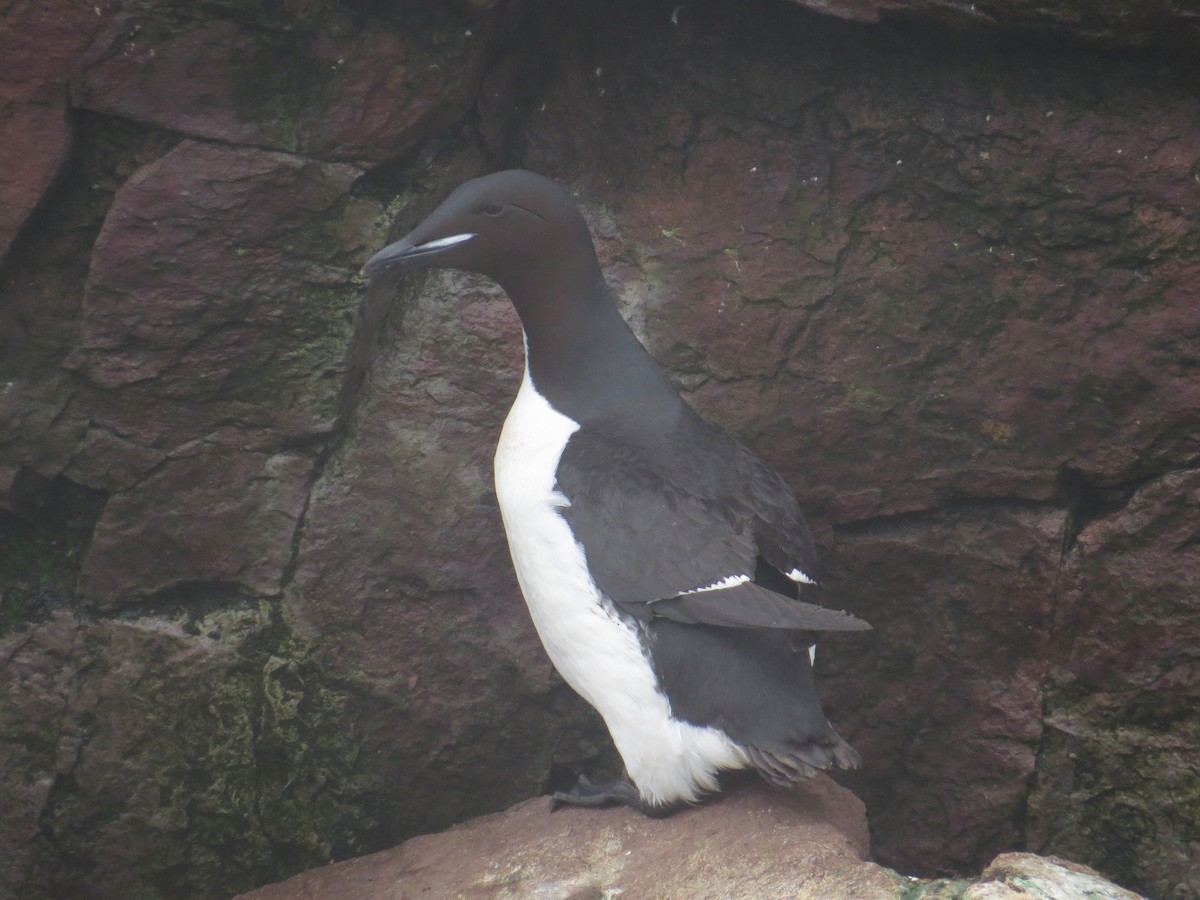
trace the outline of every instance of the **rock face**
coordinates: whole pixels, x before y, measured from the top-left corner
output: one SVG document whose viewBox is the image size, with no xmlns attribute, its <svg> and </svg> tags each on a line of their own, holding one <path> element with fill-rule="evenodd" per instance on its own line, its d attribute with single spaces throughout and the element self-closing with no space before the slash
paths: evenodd
<svg viewBox="0 0 1200 900">
<path fill-rule="evenodd" d="M 822 776 L 783 793 L 759 785 L 743 785 L 708 803 L 665 820 L 651 820 L 626 809 L 594 810 L 566 809 L 551 815 L 544 797 L 456 827 L 445 833 L 414 838 L 395 849 L 324 867 L 240 896 L 239 900 L 320 900 L 331 897 L 383 900 L 412 897 L 500 897 L 563 900 L 588 897 L 630 897 L 821 900 L 840 898 L 859 900 L 1057 900 L 1087 897 L 1097 900 L 1140 900 L 1138 895 L 1118 887 L 1087 868 L 1060 860 L 1019 853 L 1001 855 L 975 880 L 925 882 L 907 878 L 865 860 L 869 845 L 861 801 Z"/>
<path fill-rule="evenodd" d="M 519 376 L 519 326 L 495 288 L 453 273 L 369 290 L 355 276 L 370 251 L 413 224 L 460 180 L 508 164 L 534 168 L 571 186 L 593 227 L 606 272 L 635 328 L 704 414 L 760 451 L 794 486 L 824 550 L 828 602 L 872 621 L 874 633 L 825 641 L 818 660 L 830 717 L 866 758 L 850 785 L 865 800 L 878 860 L 922 876 L 977 869 L 1005 849 L 1063 854 L 1156 897 L 1200 891 L 1194 835 L 1200 827 L 1197 643 L 1200 255 L 1195 12 L 1182 3 L 1106 4 L 821 3 L 822 17 L 791 3 L 406 3 L 403 10 L 342 2 L 30 4 L 17 0 L 0 27 L 0 149 L 0 897 L 220 897 L 502 808 L 613 760 L 600 724 L 552 672 L 531 629 L 509 567 L 491 485 L 490 451 Z"/>
<path fill-rule="evenodd" d="M 1107 0 L 1011 0 L 1007 2 L 979 3 L 968 0 L 792 0 L 810 10 L 857 22 L 904 21 L 937 21 L 960 27 L 1008 30 L 1028 36 L 1047 34 L 1106 45 L 1135 46 L 1163 42 L 1187 45 L 1199 37 L 1196 6 L 1186 0 L 1164 0 L 1133 5 Z"/>
<path fill-rule="evenodd" d="M 820 776 L 788 792 L 773 792 L 762 784 L 731 792 L 716 801 L 663 820 L 650 819 L 631 810 L 564 809 L 551 815 L 545 798 L 532 799 L 507 811 L 472 821 L 441 834 L 415 838 L 390 851 L 331 866 L 241 896 L 245 900 L 291 900 L 339 896 L 376 900 L 404 897 L 512 897 L 575 898 L 625 895 L 630 897 L 825 898 L 836 897 L 885 898 L 898 897 L 898 877 L 867 861 L 868 838 L 861 803 L 843 788 Z"/>
<path fill-rule="evenodd" d="M 64 88 L 67 79 L 78 69 L 79 59 L 113 13 L 113 4 L 83 5 L 64 0 L 41 3 L 17 0 L 5 4 L 3 25 L 0 29 L 0 54 L 6 62 L 0 77 L 0 116 L 5 124 L 0 133 L 0 157 L 5 163 L 0 172 L 0 261 L 5 258 L 11 245 L 63 165 L 71 146 L 71 131 Z"/>
</svg>

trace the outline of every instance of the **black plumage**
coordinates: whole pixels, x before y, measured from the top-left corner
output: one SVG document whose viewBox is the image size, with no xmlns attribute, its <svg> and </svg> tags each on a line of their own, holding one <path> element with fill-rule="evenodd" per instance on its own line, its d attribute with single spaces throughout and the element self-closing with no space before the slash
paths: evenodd
<svg viewBox="0 0 1200 900">
<path fill-rule="evenodd" d="M 757 770 L 772 783 L 783 784 L 834 764 L 852 768 L 859 756 L 831 729 L 820 708 L 808 650 L 818 631 L 865 629 L 866 623 L 846 613 L 827 609 L 799 599 L 817 593 L 817 585 L 798 583 L 784 574 L 797 569 L 815 582 L 818 574 L 815 545 L 797 503 L 779 476 L 754 454 L 681 404 L 677 416 L 632 428 L 628 420 L 590 422 L 573 435 L 558 466 L 558 487 L 570 503 L 562 512 L 587 554 L 588 567 L 601 591 L 621 610 L 642 623 L 651 660 L 675 715 L 693 724 L 718 727 L 749 752 Z M 725 588 L 699 590 L 743 574 L 752 580 Z"/>
<path fill-rule="evenodd" d="M 785 576 L 768 581 L 767 568 L 780 575 L 797 569 L 816 582 L 817 558 L 810 532 L 794 498 L 777 474 L 742 445 L 703 420 L 680 401 L 677 415 L 649 422 L 612 416 L 584 424 L 568 442 L 558 468 L 558 488 L 572 502 L 562 513 L 586 551 L 589 569 L 601 591 L 623 610 L 638 619 L 665 618 L 680 622 L 727 626 L 814 630 L 858 630 L 868 626 L 850 615 L 798 600 L 802 593 L 815 593 L 815 585 L 800 585 Z M 753 580 L 723 589 L 701 590 L 740 575 Z"/>
</svg>

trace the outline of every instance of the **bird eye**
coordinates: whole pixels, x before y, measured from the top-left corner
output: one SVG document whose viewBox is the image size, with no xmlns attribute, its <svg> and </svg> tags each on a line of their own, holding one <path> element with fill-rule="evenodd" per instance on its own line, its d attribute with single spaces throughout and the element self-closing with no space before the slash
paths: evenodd
<svg viewBox="0 0 1200 900">
<path fill-rule="evenodd" d="M 482 208 L 481 212 L 486 216 L 491 217 L 498 217 L 504 210 L 504 204 L 500 203 L 490 203 Z"/>
</svg>

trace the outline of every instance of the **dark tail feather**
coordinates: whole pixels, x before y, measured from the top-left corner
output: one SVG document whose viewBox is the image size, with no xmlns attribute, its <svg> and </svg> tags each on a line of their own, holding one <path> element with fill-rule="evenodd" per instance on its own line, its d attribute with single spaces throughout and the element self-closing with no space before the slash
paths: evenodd
<svg viewBox="0 0 1200 900">
<path fill-rule="evenodd" d="M 831 744 L 812 743 L 802 747 L 780 748 L 767 749 L 747 746 L 743 748 L 751 764 L 765 780 L 776 786 L 785 787 L 807 778 L 834 765 L 844 769 L 853 769 L 859 766 L 862 758 L 847 742 L 831 731 Z"/>
</svg>

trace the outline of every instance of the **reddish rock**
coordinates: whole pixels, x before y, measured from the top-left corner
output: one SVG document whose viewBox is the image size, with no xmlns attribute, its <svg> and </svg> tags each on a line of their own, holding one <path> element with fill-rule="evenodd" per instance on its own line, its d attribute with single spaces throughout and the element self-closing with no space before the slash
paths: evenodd
<svg viewBox="0 0 1200 900">
<path fill-rule="evenodd" d="M 292 542 L 307 500 L 314 460 L 300 455 L 236 450 L 216 440 L 198 442 L 175 449 L 156 469 L 133 488 L 114 495 L 107 504 L 83 563 L 79 588 L 82 597 L 99 605 L 126 602 L 192 582 L 213 582 L 234 586 L 256 596 L 277 596 L 292 555 Z"/>
<path fill-rule="evenodd" d="M 241 900 L 317 900 L 337 896 L 382 900 L 415 896 L 544 898 L 548 900 L 617 896 L 676 898 L 711 897 L 745 900 L 768 898 L 884 900 L 899 898 L 1005 900 L 1091 897 L 1100 900 L 1141 900 L 1140 896 L 1115 885 L 1087 867 L 1056 858 L 1016 852 L 999 856 L 975 879 L 927 882 L 905 877 L 864 860 L 868 844 L 861 806 L 853 796 L 822 776 L 784 792 L 746 783 L 700 806 L 664 820 L 650 820 L 626 809 L 592 810 L 565 809 L 550 815 L 545 798 L 528 801 L 504 812 L 471 821 L 440 834 L 417 837 L 391 850 L 327 866 L 240 896 Z"/>
<path fill-rule="evenodd" d="M 1042 721 L 1057 613 L 1067 602 L 1061 559 L 1081 522 L 1107 514 L 1105 496 L 1195 464 L 1200 386 L 1187 347 L 1198 335 L 1194 156 L 1181 148 L 1197 141 L 1193 90 L 1170 77 L 1131 89 L 1135 74 L 1080 54 L 1060 60 L 1004 57 L 978 45 L 918 61 L 858 32 L 834 52 L 818 42 L 768 79 L 762 60 L 787 58 L 787 38 L 732 12 L 718 25 L 681 12 L 676 24 L 647 15 L 639 20 L 654 74 L 638 80 L 638 53 L 593 20 L 553 23 L 553 28 L 589 37 L 561 48 L 549 105 L 529 133 L 532 166 L 569 173 L 584 195 L 607 203 L 620 230 L 614 279 L 638 313 L 651 346 L 685 382 L 696 405 L 761 451 L 794 485 L 828 552 L 828 603 L 853 609 L 877 626 L 872 636 L 831 640 L 818 657 L 832 720 L 864 751 L 865 767 L 855 784 L 867 801 L 880 859 L 925 873 L 967 868 L 1025 840 L 1023 816 L 1049 736 Z M 1183 826 L 1147 834 L 1134 867 L 1113 858 L 1111 871 L 1154 894 L 1169 890 L 1180 868 L 1164 860 Z M 1162 664 L 1164 646 L 1142 637 L 1128 647 L 1117 640 L 1094 664 L 1105 671 Z M 1184 592 L 1174 592 L 1166 620 L 1192 621 Z M 1105 869 L 1111 844 L 1096 839 L 1084 859 Z M 1126 591 L 1115 578 L 1094 587 L 1121 606 Z M 870 81 L 830 78 L 830 71 L 871 71 Z M 742 74 L 736 88 L 710 74 L 735 70 Z M 632 172 L 612 161 L 646 156 Z M 646 114 L 634 122 L 620 113 L 633 104 Z"/>
<path fill-rule="evenodd" d="M 331 431 L 346 359 L 350 280 L 363 243 L 364 215 L 375 207 L 345 197 L 358 170 L 276 153 L 186 142 L 134 174 L 119 191 L 95 246 L 84 299 L 80 340 L 67 363 L 109 391 L 112 398 L 96 415 L 73 454 L 69 472 L 89 484 L 118 490 L 105 509 L 83 569 L 82 591 L 87 598 L 106 604 L 152 594 L 174 585 L 216 580 L 265 596 L 278 594 L 314 468 L 314 457 L 279 450 L 285 443 Z"/>
<path fill-rule="evenodd" d="M 783 4 L 529 4 L 413 4 L 389 13 L 314 2 L 286 7 L 139 4 L 80 57 L 89 5 L 59 19 L 14 6 L 21 75 L 4 101 L 39 109 L 45 160 L 24 160 L 10 231 L 24 229 L 3 271 L 0 370 L 0 622 L 5 658 L 0 750 L 18 773 L 0 800 L 5 890 L 56 897 L 85 884 L 94 896 L 217 896 L 506 806 L 606 760 L 603 728 L 549 670 L 515 589 L 491 493 L 489 456 L 519 369 L 519 337 L 508 301 L 466 277 L 433 278 L 364 296 L 353 275 L 389 227 L 400 233 L 455 184 L 483 169 L 519 163 L 560 179 L 580 195 L 623 310 L 702 411 L 771 460 L 795 487 L 824 547 L 828 603 L 863 614 L 876 632 L 823 642 L 818 663 L 830 717 L 865 753 L 857 785 L 874 823 L 876 855 L 910 873 L 969 869 L 1016 845 L 1072 854 L 1157 896 L 1193 889 L 1192 678 L 1197 380 L 1196 88 L 1189 57 L 1122 56 L 941 28 L 854 27 Z M 80 580 L 18 614 L 11 598 L 54 563 L 76 572 L 75 544 L 22 557 L 13 538 L 51 512 L 24 495 L 68 479 L 103 507 Z M 68 71 L 76 71 L 72 165 L 53 116 Z M 995 20 L 1066 22 L 1060 6 L 990 4 Z M 370 172 L 330 160 L 397 160 Z M 1129 40 L 1140 40 L 1150 7 L 1130 19 Z M 863 17 L 885 4 L 835 5 Z"/>
<path fill-rule="evenodd" d="M 380 735 L 380 754 L 416 754 L 421 762 L 396 771 L 394 777 L 417 810 L 415 818 L 444 827 L 482 808 L 504 806 L 539 791 L 564 739 L 588 714 L 553 672 L 532 629 L 509 564 L 491 482 L 491 454 L 509 398 L 519 379 L 520 330 L 508 299 L 463 276 L 445 276 L 444 289 L 418 299 L 406 293 L 403 323 L 375 364 L 356 412 L 351 438 L 334 454 L 313 490 L 293 581 L 282 610 L 292 631 L 311 640 L 330 677 L 358 686 L 382 705 L 365 712 Z M 529 761 L 514 772 L 508 760 Z"/>
<path fill-rule="evenodd" d="M 1056 852 L 1078 858 L 1099 859 L 1124 883 L 1154 886 L 1159 896 L 1172 884 L 1183 890 L 1196 879 L 1197 855 L 1192 838 L 1200 821 L 1200 795 L 1193 775 L 1195 747 L 1200 746 L 1200 727 L 1193 713 L 1200 701 L 1200 672 L 1194 658 L 1200 640 L 1200 545 L 1197 541 L 1196 511 L 1200 496 L 1200 478 L 1195 471 L 1170 473 L 1148 482 L 1129 495 L 1107 498 L 1120 508 L 1085 524 L 1062 573 L 1063 589 L 1049 646 L 1050 667 L 1045 684 L 1046 735 L 1038 762 L 1038 778 L 1029 802 L 1031 848 L 1054 847 Z"/>
<path fill-rule="evenodd" d="M 261 146 L 327 159 L 381 162 L 401 155 L 439 126 L 445 127 L 467 111 L 499 18 L 494 3 L 474 4 L 472 9 L 433 5 L 363 18 L 334 4 L 316 3 L 303 14 L 230 11 L 211 16 L 180 18 L 170 7 L 153 5 L 125 14 L 92 49 L 92 57 L 73 84 L 72 99 L 78 107 L 146 122 L 194 137 Z"/>
<path fill-rule="evenodd" d="M 0 120 L 6 124 L 0 132 L 0 208 L 0 261 L 6 256 L 10 246 L 28 217 L 50 185 L 69 149 L 70 133 L 64 105 L 24 104 L 10 100 L 0 103 Z"/>
<path fill-rule="evenodd" d="M 0 57 L 5 61 L 0 74 L 0 263 L 5 259 L 11 244 L 59 172 L 69 150 L 71 133 L 66 103 L 65 82 L 77 69 L 80 54 L 111 19 L 116 4 L 109 2 L 83 4 L 62 0 L 35 2 L 17 0 L 6 5 L 0 36 Z"/>
<path fill-rule="evenodd" d="M 922 22 L 944 22 L 952 25 L 1008 29 L 1026 33 L 1038 33 L 1117 45 L 1139 45 L 1164 41 L 1194 41 L 1200 36 L 1195 11 L 1185 0 L 1143 4 L 1133 7 L 1110 0 L 1022 0 L 984 4 L 963 0 L 791 0 L 814 11 L 857 22 L 876 23 L 893 19 Z"/>
<path fill-rule="evenodd" d="M 353 261 L 367 244 L 359 231 L 373 206 L 347 199 L 347 191 L 360 172 L 351 167 L 252 149 L 184 142 L 160 159 L 138 170 L 120 189 L 94 247 L 84 299 L 80 340 L 67 363 L 104 388 L 118 388 L 153 380 L 155 397 L 194 404 L 219 404 L 226 416 L 248 408 L 261 415 L 251 427 L 270 427 L 289 435 L 330 428 L 346 340 L 347 282 L 353 275 Z M 159 446 L 170 438 L 154 435 Z M 329 332 L 341 330 L 341 341 Z"/>
<path fill-rule="evenodd" d="M 633 897 L 824 898 L 835 897 L 884 898 L 900 897 L 899 878 L 865 861 L 869 843 L 861 806 L 853 796 L 824 777 L 817 777 L 785 793 L 750 783 L 701 806 L 657 821 L 627 809 L 592 810 L 564 809 L 551 815 L 546 798 L 533 799 L 502 813 L 474 820 L 442 834 L 414 838 L 395 849 L 323 868 L 241 896 L 247 900 L 291 900 L 337 896 L 377 900 L 402 896 L 474 897 L 495 896 L 562 898 L 623 895 Z"/>
<path fill-rule="evenodd" d="M 1042 737 L 1043 676 L 1054 607 L 1064 513 L 1051 507 L 987 504 L 839 531 L 826 583 L 831 595 L 849 599 L 878 625 L 876 631 L 857 642 L 839 638 L 818 652 L 818 667 L 832 701 L 827 711 L 869 762 L 846 780 L 858 793 L 875 801 L 869 812 L 884 861 L 908 868 L 921 859 L 960 860 L 953 868 L 965 870 L 984 847 L 1021 846 L 1020 824 Z M 940 870 L 920 868 L 927 875 Z"/>
</svg>

